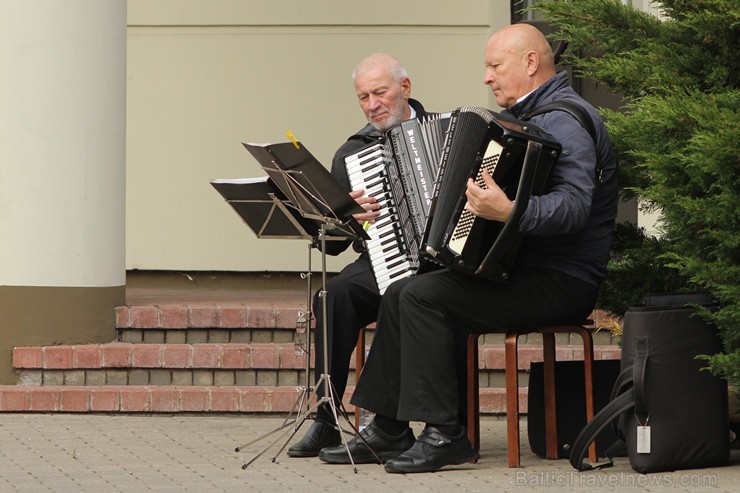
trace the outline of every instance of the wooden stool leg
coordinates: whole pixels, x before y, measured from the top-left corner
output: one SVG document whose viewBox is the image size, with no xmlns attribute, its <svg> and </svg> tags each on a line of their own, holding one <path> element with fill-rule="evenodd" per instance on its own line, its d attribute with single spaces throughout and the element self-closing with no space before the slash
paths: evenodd
<svg viewBox="0 0 740 493">
<path fill-rule="evenodd" d="M 365 344 L 365 328 L 361 328 L 358 335 L 358 339 L 355 352 L 355 375 L 356 385 L 359 379 L 362 368 L 364 367 L 366 355 Z M 360 419 L 360 413 L 358 408 L 355 408 L 354 417 L 355 429 L 359 431 Z"/>
<path fill-rule="evenodd" d="M 518 339 L 519 333 L 506 333 L 505 344 L 505 369 L 506 391 L 507 429 L 508 467 L 520 467 L 520 445 L 519 414 L 518 371 Z"/>
<path fill-rule="evenodd" d="M 593 361 L 594 361 L 592 332 L 586 328 L 580 327 L 577 331 L 583 340 L 584 358 L 584 371 L 586 410 L 586 417 L 588 423 L 593 419 L 595 413 L 595 409 L 593 391 Z M 596 440 L 589 447 L 589 460 L 594 463 L 598 461 L 596 445 Z"/>
<path fill-rule="evenodd" d="M 545 417 L 546 455 L 546 459 L 558 459 L 557 423 L 555 377 L 555 334 L 550 332 L 543 332 L 543 361 Z"/>
<path fill-rule="evenodd" d="M 480 446 L 480 431 L 479 420 L 480 416 L 479 405 L 479 389 L 478 366 L 478 334 L 469 334 L 467 341 L 467 396 L 466 423 L 468 438 L 476 452 L 479 452 Z M 472 463 L 478 462 L 475 458 Z"/>
</svg>

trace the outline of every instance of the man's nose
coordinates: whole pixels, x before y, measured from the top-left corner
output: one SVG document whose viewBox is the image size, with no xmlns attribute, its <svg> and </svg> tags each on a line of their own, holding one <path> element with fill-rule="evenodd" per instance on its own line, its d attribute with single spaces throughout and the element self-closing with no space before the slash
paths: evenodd
<svg viewBox="0 0 740 493">
<path fill-rule="evenodd" d="M 494 69 L 490 67 L 487 67 L 484 72 L 484 84 L 489 85 L 496 82 L 497 78 L 496 73 Z"/>
<path fill-rule="evenodd" d="M 368 101 L 370 109 L 374 109 L 379 107 L 381 102 L 380 98 L 379 98 L 375 96 L 370 96 Z"/>
</svg>

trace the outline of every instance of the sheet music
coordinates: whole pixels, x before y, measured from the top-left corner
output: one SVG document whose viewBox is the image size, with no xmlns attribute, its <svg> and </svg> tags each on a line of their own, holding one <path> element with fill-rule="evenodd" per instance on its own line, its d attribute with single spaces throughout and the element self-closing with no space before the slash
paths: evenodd
<svg viewBox="0 0 740 493">
<path fill-rule="evenodd" d="M 245 178 L 225 179 L 214 179 L 210 180 L 210 183 L 217 184 L 244 184 L 259 183 L 266 182 L 269 176 L 262 176 L 260 177 Z"/>
<path fill-rule="evenodd" d="M 367 236 L 361 225 L 353 218 L 352 214 L 364 212 L 326 168 L 322 166 L 299 141 L 271 144 L 243 144 L 265 171 L 266 176 L 229 179 L 212 179 L 210 183 L 259 237 L 281 238 L 316 237 L 322 227 L 333 240 Z"/>
</svg>

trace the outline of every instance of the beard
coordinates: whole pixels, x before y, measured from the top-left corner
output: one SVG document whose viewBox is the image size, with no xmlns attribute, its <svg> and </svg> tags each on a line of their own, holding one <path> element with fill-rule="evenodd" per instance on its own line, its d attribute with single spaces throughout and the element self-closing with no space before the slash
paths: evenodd
<svg viewBox="0 0 740 493">
<path fill-rule="evenodd" d="M 408 104 L 404 98 L 399 98 L 392 107 L 390 107 L 386 118 L 381 122 L 374 122 L 371 115 L 369 122 L 375 129 L 381 132 L 384 132 L 397 125 L 403 121 L 406 107 Z"/>
</svg>

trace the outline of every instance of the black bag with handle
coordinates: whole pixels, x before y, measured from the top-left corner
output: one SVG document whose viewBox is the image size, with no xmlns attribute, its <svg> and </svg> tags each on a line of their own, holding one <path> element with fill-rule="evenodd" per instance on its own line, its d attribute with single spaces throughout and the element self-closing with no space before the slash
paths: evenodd
<svg viewBox="0 0 740 493">
<path fill-rule="evenodd" d="M 631 467 L 636 471 L 643 473 L 718 466 L 726 464 L 729 458 L 729 436 L 727 382 L 703 370 L 705 362 L 695 357 L 719 353 L 722 348 L 716 329 L 696 314 L 696 305 L 717 306 L 712 298 L 703 294 L 654 294 L 646 296 L 641 305 L 630 308 L 625 314 L 621 363 L 621 372 L 613 388 L 611 400 L 580 433 L 573 446 L 570 462 L 578 471 L 611 466 L 611 460 L 595 466 L 584 462 L 588 446 L 602 429 L 611 424 L 625 443 Z"/>
<path fill-rule="evenodd" d="M 557 360 L 555 365 L 556 423 L 558 450 L 558 458 L 569 458 L 574 441 L 587 422 L 585 389 L 584 364 L 582 360 Z M 544 366 L 542 362 L 532 362 L 530 368 L 528 391 L 527 424 L 528 439 L 531 450 L 539 457 L 546 458 L 545 408 L 544 389 Z M 593 360 L 593 386 L 594 408 L 596 413 L 609 403 L 611 390 L 620 372 L 620 360 Z M 618 439 L 611 428 L 607 427 L 597 436 L 597 454 L 605 455 L 609 446 Z"/>
</svg>

